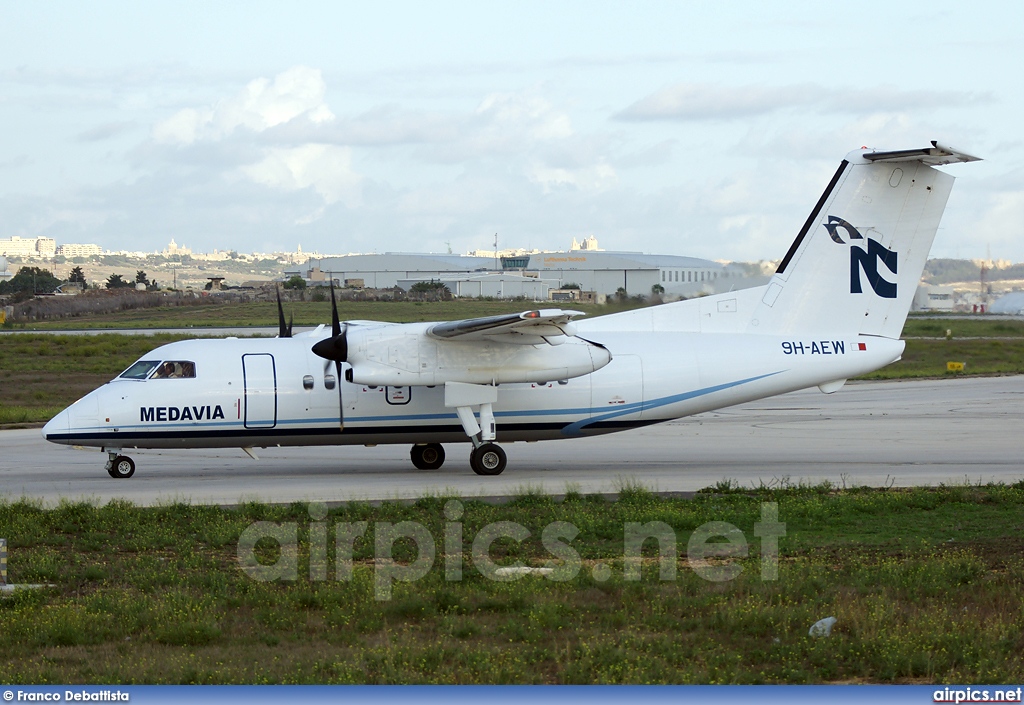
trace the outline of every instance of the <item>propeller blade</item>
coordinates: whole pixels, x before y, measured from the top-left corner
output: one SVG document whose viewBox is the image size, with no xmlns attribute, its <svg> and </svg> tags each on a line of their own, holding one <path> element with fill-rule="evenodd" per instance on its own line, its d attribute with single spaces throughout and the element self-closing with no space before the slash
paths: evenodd
<svg viewBox="0 0 1024 705">
<path fill-rule="evenodd" d="M 342 365 L 340 361 L 335 361 L 335 367 L 336 371 L 339 407 L 339 423 L 340 429 L 344 430 L 344 407 L 342 387 L 343 386 Z"/>
<path fill-rule="evenodd" d="M 347 341 L 347 325 L 342 327 L 339 318 L 334 289 L 333 278 L 330 287 L 332 310 L 332 336 L 317 343 L 312 347 L 312 351 L 317 355 L 327 360 L 332 360 L 339 364 L 339 383 L 340 381 L 340 363 L 347 361 L 348 346 Z"/>
<path fill-rule="evenodd" d="M 291 332 L 291 325 L 286 326 L 281 299 L 279 287 L 275 284 L 275 288 L 277 301 L 277 305 L 279 316 L 279 338 L 288 338 L 292 337 Z"/>
<path fill-rule="evenodd" d="M 344 415 L 342 363 L 347 360 L 348 347 L 347 342 L 347 325 L 343 328 L 340 323 L 334 288 L 334 282 L 332 276 L 330 286 L 332 314 L 332 333 L 331 337 L 320 341 L 312 347 L 312 352 L 328 361 L 334 361 L 335 365 L 337 385 L 339 400 L 339 421 L 340 429 L 344 430 Z M 325 372 L 328 366 L 325 362 Z"/>
<path fill-rule="evenodd" d="M 332 311 L 332 336 L 337 337 L 341 332 L 338 312 L 334 290 L 334 283 L 332 277 L 330 288 Z"/>
</svg>

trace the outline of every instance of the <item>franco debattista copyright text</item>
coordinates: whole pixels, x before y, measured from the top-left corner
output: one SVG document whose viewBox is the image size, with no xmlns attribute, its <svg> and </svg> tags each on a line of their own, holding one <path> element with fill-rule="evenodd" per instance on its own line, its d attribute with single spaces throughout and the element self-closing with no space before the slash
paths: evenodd
<svg viewBox="0 0 1024 705">
<path fill-rule="evenodd" d="M 96 691 L 72 690 L 58 691 L 4 690 L 3 697 L 4 702 L 130 702 L 129 692 L 114 690 L 100 690 Z"/>
</svg>

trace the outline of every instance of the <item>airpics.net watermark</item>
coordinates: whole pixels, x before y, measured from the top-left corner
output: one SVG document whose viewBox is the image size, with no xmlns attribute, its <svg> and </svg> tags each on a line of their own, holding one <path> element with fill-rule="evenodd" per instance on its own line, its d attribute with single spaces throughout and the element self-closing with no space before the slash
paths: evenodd
<svg viewBox="0 0 1024 705">
<path fill-rule="evenodd" d="M 555 582 L 574 580 L 584 567 L 584 560 L 571 544 L 581 531 L 570 522 L 553 521 L 542 528 L 540 542 L 550 557 L 539 570 L 519 562 L 499 566 L 491 556 L 492 546 L 501 539 L 522 543 L 534 535 L 525 525 L 510 521 L 486 523 L 471 539 L 470 562 L 484 578 L 501 582 L 515 581 L 534 571 Z M 376 600 L 390 600 L 394 582 L 413 582 L 426 577 L 436 564 L 438 543 L 428 528 L 416 521 L 389 522 L 373 522 L 373 554 L 374 594 Z M 257 521 L 248 526 L 238 539 L 237 556 L 241 570 L 256 581 L 298 581 L 300 547 L 298 522 Z M 352 580 L 356 540 L 368 535 L 370 521 L 338 522 L 328 525 L 326 503 L 309 503 L 308 544 L 309 580 Z M 735 579 L 745 569 L 733 560 L 750 557 L 750 547 L 744 532 L 730 522 L 710 521 L 696 528 L 686 541 L 686 557 L 689 567 L 702 579 L 719 583 Z M 622 579 L 640 581 L 644 546 L 654 542 L 660 580 L 676 580 L 679 553 L 677 532 L 664 521 L 645 522 L 624 522 L 623 531 Z M 777 502 L 765 502 L 760 504 L 760 521 L 753 525 L 753 535 L 759 539 L 761 580 L 778 580 L 778 539 L 785 536 L 785 523 L 779 522 Z M 464 550 L 463 503 L 453 498 L 444 504 L 443 559 L 445 581 L 462 581 L 465 561 Z M 256 546 L 265 539 L 276 543 L 279 549 L 273 563 L 261 563 Z M 601 582 L 611 579 L 614 569 L 606 562 L 590 564 L 592 579 Z M 415 559 L 403 564 L 394 559 L 394 550 L 398 543 L 415 545 Z M 329 577 L 329 538 L 334 541 L 334 575 Z"/>
</svg>

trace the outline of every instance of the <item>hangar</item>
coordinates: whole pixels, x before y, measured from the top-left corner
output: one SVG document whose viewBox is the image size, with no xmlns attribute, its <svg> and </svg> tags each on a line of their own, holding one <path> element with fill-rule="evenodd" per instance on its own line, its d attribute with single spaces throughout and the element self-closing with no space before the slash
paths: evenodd
<svg viewBox="0 0 1024 705">
<path fill-rule="evenodd" d="M 522 278 L 541 280 L 550 290 L 574 283 L 584 290 L 613 296 L 623 288 L 628 295 L 650 295 L 655 285 L 661 285 L 667 298 L 689 297 L 762 284 L 766 278 L 750 277 L 744 268 L 693 257 L 596 250 L 575 250 L 496 257 L 423 253 L 358 254 L 309 260 L 303 269 L 288 270 L 284 276 L 300 275 L 311 281 L 333 279 L 342 284 L 346 281 L 370 288 L 406 288 L 419 281 L 478 282 L 459 286 L 463 296 L 478 296 L 543 298 L 538 287 L 522 282 Z"/>
<path fill-rule="evenodd" d="M 997 314 L 1024 315 L 1024 291 L 1014 291 L 1004 295 L 992 303 L 989 309 L 990 313 Z"/>
</svg>

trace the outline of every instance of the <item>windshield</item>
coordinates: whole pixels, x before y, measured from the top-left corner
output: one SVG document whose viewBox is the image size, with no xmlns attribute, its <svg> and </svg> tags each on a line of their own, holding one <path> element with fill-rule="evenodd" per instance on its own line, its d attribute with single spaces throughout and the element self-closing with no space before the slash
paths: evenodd
<svg viewBox="0 0 1024 705">
<path fill-rule="evenodd" d="M 143 360 L 135 363 L 119 376 L 120 378 L 141 380 L 150 379 L 170 379 L 195 378 L 196 374 L 194 361 L 158 361 Z"/>
<path fill-rule="evenodd" d="M 120 378 L 135 379 L 146 379 L 151 371 L 161 363 L 158 361 L 147 361 L 143 360 L 135 363 L 119 376 Z"/>
<path fill-rule="evenodd" d="M 164 361 L 150 379 L 164 379 L 193 378 L 196 376 L 195 371 L 195 364 L 190 361 Z"/>
</svg>

